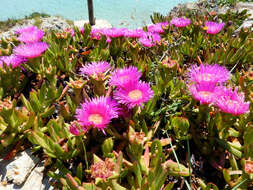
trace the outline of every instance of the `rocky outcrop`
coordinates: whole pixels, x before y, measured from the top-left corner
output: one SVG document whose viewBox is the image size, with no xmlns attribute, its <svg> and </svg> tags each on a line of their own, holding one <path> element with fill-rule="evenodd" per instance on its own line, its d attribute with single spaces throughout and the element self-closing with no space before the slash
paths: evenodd
<svg viewBox="0 0 253 190">
<path fill-rule="evenodd" d="M 97 29 L 104 28 L 112 28 L 112 25 L 106 20 L 96 20 L 95 23 L 95 25 L 91 27 L 95 28 L 99 28 Z M 74 21 L 74 26 L 76 26 L 80 28 L 84 26 L 84 24 L 88 24 L 90 22 L 87 20 L 77 20 L 79 21 Z"/>
<path fill-rule="evenodd" d="M 175 17 L 182 16 L 181 13 L 186 11 L 189 10 L 194 10 L 200 13 L 201 14 L 205 15 L 212 12 L 216 12 L 216 14 L 224 14 L 229 10 L 233 12 L 241 12 L 245 10 L 246 8 L 248 14 L 250 15 L 235 32 L 235 33 L 239 31 L 240 31 L 241 28 L 251 28 L 252 32 L 253 30 L 253 26 L 252 28 L 253 20 L 253 2 L 239 2 L 235 4 L 236 5 L 230 7 L 228 6 L 218 6 L 217 1 L 218 0 L 200 0 L 193 3 L 190 3 L 180 4 L 172 9 L 169 14 L 169 16 Z"/>
<path fill-rule="evenodd" d="M 0 190 L 11 190 L 15 189 L 20 190 L 30 190 L 34 189 L 39 190 L 43 190 L 47 189 L 48 190 L 53 189 L 49 184 L 49 178 L 43 176 L 44 168 L 43 163 L 39 162 L 39 158 L 33 156 L 32 151 L 29 149 L 26 150 L 20 153 L 14 158 L 10 160 L 0 160 Z"/>
<path fill-rule="evenodd" d="M 62 31 L 68 28 L 74 27 L 73 26 L 73 24 L 69 21 L 60 17 L 53 16 L 49 16 L 51 17 L 41 18 L 31 19 L 23 20 L 22 24 L 18 24 L 11 28 L 6 32 L 4 32 L 0 33 L 0 38 L 4 38 L 9 37 L 15 34 L 15 31 L 20 28 L 23 28 L 27 26 L 35 25 L 39 25 L 39 28 L 45 31 L 49 31 L 53 30 L 58 31 Z"/>
</svg>

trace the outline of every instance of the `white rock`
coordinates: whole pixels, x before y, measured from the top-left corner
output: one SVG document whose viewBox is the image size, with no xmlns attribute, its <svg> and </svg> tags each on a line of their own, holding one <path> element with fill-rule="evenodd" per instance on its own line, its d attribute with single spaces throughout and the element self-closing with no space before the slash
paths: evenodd
<svg viewBox="0 0 253 190">
<path fill-rule="evenodd" d="M 246 9 L 247 10 L 247 14 L 251 14 L 250 15 L 247 19 L 249 20 L 253 19 L 253 2 L 251 3 L 249 2 L 247 3 L 240 2 L 236 4 L 234 8 L 234 9 L 239 11 L 240 12 L 241 12 Z"/>
<path fill-rule="evenodd" d="M 237 33 L 243 28 L 251 28 L 251 31 L 253 31 L 253 26 L 252 28 L 253 24 L 253 20 L 247 20 L 249 21 L 244 21 L 242 25 L 236 30 L 235 31 L 234 33 L 236 34 Z"/>
<path fill-rule="evenodd" d="M 45 188 L 43 184 L 42 185 L 43 178 L 43 174 L 44 166 L 42 165 L 38 166 L 36 166 L 27 179 L 25 183 L 20 190 L 29 190 L 29 189 L 44 190 Z"/>
<path fill-rule="evenodd" d="M 249 3 L 243 2 L 238 2 L 237 4 L 236 2 L 235 8 L 238 9 L 242 8 L 253 9 L 253 3 L 247 2 Z"/>
<path fill-rule="evenodd" d="M 1 182 L 0 185 L 0 190 L 12 190 L 17 188 L 14 188 L 14 184 L 9 184 L 3 185 Z"/>
<path fill-rule="evenodd" d="M 40 18 L 40 26 L 39 28 L 45 31 L 48 30 L 46 31 L 50 30 L 63 31 L 68 28 L 72 28 L 73 27 L 68 21 L 63 18 L 54 16 L 49 16 L 51 17 Z M 15 35 L 15 31 L 22 28 L 36 24 L 35 23 L 35 19 L 26 19 L 28 20 L 23 20 L 23 22 L 24 23 L 20 24 L 19 23 L 9 29 L 8 31 L 0 33 L 0 39 L 2 38 L 6 38 Z"/>
<path fill-rule="evenodd" d="M 3 169 L 3 164 L 0 163 L 1 170 L 0 171 L 2 176 L 4 176 L 4 181 L 13 181 L 11 182 L 17 185 L 20 185 L 24 183 L 26 179 L 29 175 L 32 170 L 38 162 L 39 160 L 39 158 L 34 157 L 30 149 L 27 149 L 16 156 L 13 161 L 4 166 L 6 167 L 4 168 Z M 4 171 L 5 169 L 5 173 Z"/>
<path fill-rule="evenodd" d="M 112 28 L 112 25 L 106 20 L 95 20 L 95 25 L 91 27 L 95 28 L 99 28 L 97 29 L 104 28 Z M 84 24 L 88 24 L 89 22 L 89 20 L 76 20 L 78 21 L 74 21 L 74 26 L 76 26 L 80 28 L 84 26 Z"/>
</svg>

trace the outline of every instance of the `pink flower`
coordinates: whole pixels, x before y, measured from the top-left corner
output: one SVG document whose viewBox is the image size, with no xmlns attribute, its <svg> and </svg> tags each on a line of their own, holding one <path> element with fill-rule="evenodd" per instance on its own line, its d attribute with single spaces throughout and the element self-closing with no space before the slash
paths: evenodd
<svg viewBox="0 0 253 190">
<path fill-rule="evenodd" d="M 75 30 L 72 28 L 68 28 L 63 31 L 70 34 L 71 34 L 72 38 L 75 34 Z"/>
<path fill-rule="evenodd" d="M 80 133 L 80 131 L 78 127 L 74 124 L 72 124 L 69 128 L 69 132 L 76 136 L 78 136 Z"/>
<path fill-rule="evenodd" d="M 225 88 L 225 87 L 222 89 L 218 91 L 220 92 L 216 93 L 216 99 L 215 103 L 220 109 L 222 111 L 226 113 L 229 113 L 233 115 L 239 115 L 249 112 L 249 107 L 250 103 L 244 101 L 244 94 L 242 93 L 237 93 L 237 89 L 234 90 L 234 91 L 230 88 Z"/>
<path fill-rule="evenodd" d="M 190 19 L 189 19 L 185 17 L 181 17 L 177 18 L 173 18 L 170 23 L 173 25 L 175 25 L 177 27 L 184 27 L 190 25 L 191 22 Z"/>
<path fill-rule="evenodd" d="M 200 84 L 196 84 L 188 86 L 190 92 L 194 98 L 196 100 L 200 101 L 201 104 L 206 104 L 215 103 L 216 95 L 217 97 L 216 93 L 219 92 L 220 87 L 216 87 L 215 84 L 201 83 Z"/>
<path fill-rule="evenodd" d="M 119 117 L 118 116 L 118 111 L 117 104 L 109 98 L 104 97 L 100 97 L 98 98 L 93 98 L 93 99 L 82 104 L 81 103 L 81 108 L 77 109 L 76 112 L 76 118 L 78 119 L 78 123 L 82 126 L 87 128 L 87 127 L 91 126 L 100 130 L 106 129 L 106 125 L 110 123 L 111 119 Z"/>
<path fill-rule="evenodd" d="M 168 22 L 160 22 L 162 23 L 158 23 L 150 25 L 147 27 L 148 31 L 148 32 L 163 33 L 164 32 L 164 28 L 168 27 L 169 23 L 168 25 Z"/>
<path fill-rule="evenodd" d="M 116 91 L 114 95 L 115 98 L 118 102 L 127 106 L 130 108 L 132 108 L 136 106 L 141 106 L 151 98 L 153 97 L 153 92 L 149 85 L 149 84 L 146 83 L 141 81 L 136 82 L 132 81 L 124 85 L 124 88 L 121 88 Z"/>
<path fill-rule="evenodd" d="M 98 40 L 100 40 L 102 31 L 104 29 L 100 29 L 92 28 L 90 34 L 91 38 Z"/>
<path fill-rule="evenodd" d="M 90 64 L 86 64 L 85 66 L 80 69 L 81 70 L 81 74 L 85 74 L 89 76 L 101 74 L 110 69 L 110 65 L 109 63 L 104 61 L 99 61 L 101 62 L 91 62 Z"/>
<path fill-rule="evenodd" d="M 107 37 L 106 40 L 107 43 L 111 43 L 112 39 L 109 37 Z"/>
<path fill-rule="evenodd" d="M 14 54 L 13 54 L 9 56 L 1 56 L 0 59 L 0 67 L 4 66 L 3 65 L 4 62 L 7 66 L 11 66 L 10 65 L 14 68 L 18 67 L 18 66 L 24 62 L 28 61 L 24 58 L 20 56 L 18 56 Z"/>
<path fill-rule="evenodd" d="M 188 78 L 189 82 L 195 83 L 200 84 L 198 83 L 203 83 L 214 84 L 221 83 L 225 82 L 230 79 L 230 72 L 224 67 L 217 64 L 211 65 L 207 64 L 205 65 L 201 65 L 199 66 L 195 65 L 191 67 L 188 73 Z"/>
<path fill-rule="evenodd" d="M 81 34 L 84 34 L 84 29 L 85 31 L 84 27 L 81 27 L 80 30 Z"/>
<path fill-rule="evenodd" d="M 37 30 L 39 29 L 35 26 L 28 26 L 26 27 L 15 30 L 17 31 L 14 31 L 18 34 L 20 34 L 24 32 L 30 32 L 36 30 Z"/>
<path fill-rule="evenodd" d="M 205 26 L 204 29 L 205 29 L 207 33 L 212 34 L 216 34 L 220 32 L 223 28 L 225 24 L 226 23 L 221 22 L 223 23 L 218 23 L 210 21 L 206 21 L 208 22 L 205 22 Z"/>
<path fill-rule="evenodd" d="M 106 37 L 113 38 L 124 36 L 125 31 L 129 29 L 123 28 L 110 28 L 102 30 L 102 34 L 106 36 Z"/>
<path fill-rule="evenodd" d="M 125 87 L 125 84 L 130 82 L 131 81 L 137 82 L 141 76 L 141 72 L 139 71 L 138 71 L 137 67 L 131 66 L 130 67 L 119 69 L 117 69 L 113 72 L 111 77 L 110 78 L 110 85 L 113 86 L 121 87 Z"/>
<path fill-rule="evenodd" d="M 43 42 L 36 42 L 34 43 L 24 44 L 20 44 L 20 45 L 14 48 L 14 50 L 13 50 L 16 55 L 21 56 L 27 58 L 33 58 L 41 56 L 42 53 L 48 49 L 49 45 L 47 43 Z"/>
<path fill-rule="evenodd" d="M 139 42 L 142 43 L 143 46 L 148 47 L 152 47 L 154 46 L 161 41 L 161 38 L 159 34 L 157 33 L 146 32 L 140 39 L 139 37 Z"/>
<path fill-rule="evenodd" d="M 137 29 L 133 30 L 125 30 L 124 32 L 124 36 L 127 38 L 138 38 L 142 37 L 145 33 L 146 32 L 142 29 Z"/>
<path fill-rule="evenodd" d="M 44 32 L 43 31 L 36 28 L 31 29 L 26 31 L 24 31 L 19 35 L 18 40 L 25 43 L 30 43 L 39 42 L 43 37 L 44 36 Z"/>
</svg>

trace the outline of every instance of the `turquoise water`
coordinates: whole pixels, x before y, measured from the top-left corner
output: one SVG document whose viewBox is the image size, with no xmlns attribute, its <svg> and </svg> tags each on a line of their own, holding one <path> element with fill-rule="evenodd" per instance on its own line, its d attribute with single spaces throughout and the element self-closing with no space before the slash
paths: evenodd
<svg viewBox="0 0 253 190">
<path fill-rule="evenodd" d="M 188 2 L 192 2 L 195 0 L 93 0 L 94 12 L 96 19 L 105 19 L 109 21 L 114 27 L 126 27 L 133 28 L 142 26 L 151 23 L 150 19 L 150 15 L 154 12 L 159 12 L 165 15 L 169 12 L 168 11 L 178 4 Z M 34 12 L 39 12 L 46 13 L 52 15 L 59 15 L 72 20 L 77 20 L 88 19 L 88 15 L 87 0 L 0 0 L 0 20 L 5 20 L 9 18 L 21 18 Z"/>
</svg>

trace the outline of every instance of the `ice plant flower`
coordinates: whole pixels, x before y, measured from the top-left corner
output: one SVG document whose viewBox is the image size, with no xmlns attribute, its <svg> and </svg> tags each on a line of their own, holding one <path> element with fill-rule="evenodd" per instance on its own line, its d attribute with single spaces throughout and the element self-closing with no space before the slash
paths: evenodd
<svg viewBox="0 0 253 190">
<path fill-rule="evenodd" d="M 160 22 L 162 23 L 158 23 L 150 25 L 147 27 L 149 33 L 150 32 L 159 33 L 163 33 L 164 32 L 164 28 L 168 27 L 169 23 L 168 25 L 168 22 Z"/>
<path fill-rule="evenodd" d="M 191 67 L 188 73 L 188 80 L 189 82 L 198 84 L 201 83 L 206 83 L 210 84 L 212 83 L 214 84 L 221 83 L 225 82 L 230 79 L 230 72 L 224 67 L 217 64 L 211 65 L 207 64 L 205 65 L 201 64 L 200 66 L 194 65 Z"/>
<path fill-rule="evenodd" d="M 71 34 L 72 37 L 75 36 L 75 30 L 72 28 L 67 28 L 63 31 L 70 34 Z"/>
<path fill-rule="evenodd" d="M 208 34 L 216 34 L 220 32 L 223 28 L 225 24 L 226 23 L 221 22 L 223 23 L 218 23 L 210 21 L 206 21 L 205 24 L 204 28 Z"/>
<path fill-rule="evenodd" d="M 27 31 L 23 32 L 19 35 L 18 40 L 25 43 L 31 43 L 38 42 L 43 38 L 44 34 L 45 33 L 41 30 L 36 28 L 32 29 L 31 29 Z"/>
<path fill-rule="evenodd" d="M 91 62 L 91 63 L 86 65 L 79 70 L 81 70 L 81 74 L 85 74 L 89 76 L 101 74 L 110 69 L 110 64 L 108 62 L 102 61 L 98 61 L 100 62 Z"/>
<path fill-rule="evenodd" d="M 124 37 L 129 38 L 138 38 L 142 37 L 145 33 L 146 32 L 142 29 L 137 29 L 133 30 L 127 29 L 129 30 L 125 30 L 124 33 Z"/>
<path fill-rule="evenodd" d="M 81 108 L 77 109 L 76 112 L 76 117 L 78 121 L 78 122 L 82 127 L 87 128 L 91 126 L 100 130 L 104 130 L 106 127 L 106 125 L 110 123 L 111 119 L 119 117 L 118 116 L 118 112 L 117 103 L 112 100 L 109 98 L 104 97 L 100 97 L 98 98 L 94 98 L 89 101 L 84 102 L 86 103 L 81 104 Z"/>
<path fill-rule="evenodd" d="M 107 43 L 111 43 L 112 39 L 109 37 L 107 37 L 106 40 Z"/>
<path fill-rule="evenodd" d="M 173 18 L 170 23 L 171 24 L 176 26 L 177 27 L 184 27 L 190 25 L 191 22 L 190 19 L 189 19 L 185 17 L 181 17 L 177 18 Z"/>
<path fill-rule="evenodd" d="M 79 28 L 81 34 L 84 34 L 84 29 L 85 31 L 84 27 L 80 27 L 82 28 Z"/>
<path fill-rule="evenodd" d="M 26 27 L 15 30 L 17 31 L 14 31 L 18 34 L 20 34 L 24 32 L 30 32 L 36 30 L 37 30 L 39 29 L 35 26 L 28 26 Z"/>
<path fill-rule="evenodd" d="M 90 34 L 91 38 L 98 40 L 100 40 L 101 36 L 101 33 L 103 29 L 100 29 L 92 28 Z"/>
<path fill-rule="evenodd" d="M 220 87 L 218 87 L 214 84 L 202 83 L 198 84 L 189 85 L 188 88 L 194 99 L 200 101 L 200 104 L 206 104 L 215 103 L 216 95 L 219 91 Z"/>
<path fill-rule="evenodd" d="M 80 131 L 78 127 L 74 124 L 72 124 L 71 126 L 70 124 L 69 131 L 69 132 L 76 136 L 78 136 L 80 133 Z"/>
<path fill-rule="evenodd" d="M 244 99 L 244 94 L 242 93 L 238 93 L 236 88 L 234 91 L 230 88 L 227 88 L 225 87 L 218 92 L 220 93 L 216 93 L 216 99 L 215 103 L 217 107 L 218 106 L 222 112 L 229 113 L 233 115 L 239 115 L 249 112 L 249 102 L 245 102 Z"/>
<path fill-rule="evenodd" d="M 130 82 L 124 85 L 124 88 L 121 88 L 116 91 L 114 95 L 114 97 L 118 102 L 127 106 L 130 108 L 132 108 L 136 106 L 141 106 L 151 98 L 153 97 L 153 92 L 148 83 L 142 82 L 143 81 L 140 81 L 136 82 Z"/>
<path fill-rule="evenodd" d="M 141 76 L 141 72 L 139 71 L 138 71 L 137 67 L 131 66 L 129 67 L 124 68 L 120 69 L 117 69 L 113 72 L 111 77 L 110 78 L 110 85 L 112 86 L 123 87 L 124 89 L 125 85 L 131 81 L 137 82 Z"/>
<path fill-rule="evenodd" d="M 129 29 L 123 28 L 109 28 L 107 29 L 102 30 L 102 31 L 101 33 L 107 37 L 112 38 L 114 38 L 124 36 L 125 31 Z"/>
<path fill-rule="evenodd" d="M 139 37 L 139 42 L 142 43 L 143 46 L 148 47 L 152 47 L 154 46 L 161 41 L 161 38 L 159 34 L 158 33 L 146 32 L 140 39 Z"/>
<path fill-rule="evenodd" d="M 21 56 L 27 58 L 33 58 L 41 56 L 42 53 L 48 49 L 49 45 L 47 43 L 43 42 L 34 42 L 36 43 L 21 44 L 13 49 L 13 50 L 16 55 Z"/>
<path fill-rule="evenodd" d="M 10 65 L 14 68 L 18 67 L 18 66 L 28 60 L 26 60 L 26 59 L 20 56 L 18 56 L 14 54 L 7 56 L 1 56 L 0 59 L 0 67 L 4 66 L 3 65 L 4 62 L 7 66 L 11 66 Z"/>
<path fill-rule="evenodd" d="M 109 157 L 108 159 L 107 157 L 104 162 L 103 160 L 93 163 L 95 164 L 91 165 L 91 175 L 94 179 L 99 178 L 101 178 L 105 180 L 113 175 L 115 166 L 114 162 L 110 161 Z"/>
</svg>

